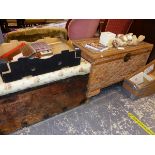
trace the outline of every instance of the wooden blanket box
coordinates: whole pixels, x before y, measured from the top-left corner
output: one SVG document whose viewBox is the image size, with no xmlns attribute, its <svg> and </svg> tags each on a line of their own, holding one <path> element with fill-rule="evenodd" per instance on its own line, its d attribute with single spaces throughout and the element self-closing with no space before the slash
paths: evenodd
<svg viewBox="0 0 155 155">
<path fill-rule="evenodd" d="M 88 78 L 88 74 L 86 75 L 81 75 L 75 76 L 46 85 L 35 88 L 21 92 L 16 93 L 1 97 L 0 100 L 0 134 L 8 134 L 22 128 L 38 122 L 52 116 L 82 104 L 86 99 L 86 91 Z"/>
<path fill-rule="evenodd" d="M 36 123 L 49 117 L 67 110 L 77 106 L 84 102 L 86 99 L 86 95 L 88 79 L 88 75 L 91 65 L 83 59 L 81 59 L 81 54 L 80 50 L 73 48 L 72 44 L 62 39 L 56 38 L 48 38 L 40 39 L 33 43 L 24 43 L 32 48 L 32 44 L 38 49 L 43 48 L 45 51 L 38 52 L 38 51 L 31 50 L 25 46 L 15 51 L 15 53 L 21 54 L 21 51 L 25 57 L 20 58 L 15 61 L 8 61 L 1 63 L 0 89 L 0 134 L 8 134 L 26 126 Z M 2 44 L 1 48 L 5 54 L 22 42 L 13 41 L 10 43 Z M 31 61 L 29 65 L 24 61 L 22 67 L 20 59 Z M 41 58 L 37 58 L 38 54 L 40 54 Z M 9 54 L 10 58 L 14 56 Z M 36 61 L 35 66 L 32 64 Z M 28 70 L 28 74 L 24 74 L 27 72 Z M 9 66 L 8 68 L 5 66 Z"/>
<path fill-rule="evenodd" d="M 121 81 L 126 77 L 133 73 L 142 67 L 146 64 L 151 51 L 153 47 L 153 45 L 145 42 L 143 42 L 136 46 L 130 46 L 124 47 L 124 50 L 120 50 L 115 48 L 111 48 L 105 51 L 101 52 L 96 52 L 93 50 L 86 48 L 85 45 L 89 43 L 99 43 L 99 38 L 90 38 L 88 39 L 74 40 L 73 43 L 76 46 L 80 48 L 82 53 L 81 52 L 82 57 L 91 63 L 91 70 L 89 75 L 88 88 L 87 97 L 90 97 L 96 95 L 100 92 L 101 89 L 113 84 Z"/>
</svg>

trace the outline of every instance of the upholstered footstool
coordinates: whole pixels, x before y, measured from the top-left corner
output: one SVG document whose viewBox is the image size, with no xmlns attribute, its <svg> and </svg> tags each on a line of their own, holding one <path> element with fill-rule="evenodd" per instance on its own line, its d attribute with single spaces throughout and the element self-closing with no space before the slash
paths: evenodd
<svg viewBox="0 0 155 155">
<path fill-rule="evenodd" d="M 82 59 L 81 64 L 77 66 L 62 69 L 54 72 L 48 73 L 33 77 L 26 77 L 20 80 L 7 83 L 3 83 L 1 79 L 0 84 L 0 134 L 8 134 L 26 126 L 36 123 L 45 119 L 52 116 L 82 104 L 86 99 L 87 84 L 88 80 L 88 75 L 90 71 L 90 64 L 86 61 Z"/>
</svg>

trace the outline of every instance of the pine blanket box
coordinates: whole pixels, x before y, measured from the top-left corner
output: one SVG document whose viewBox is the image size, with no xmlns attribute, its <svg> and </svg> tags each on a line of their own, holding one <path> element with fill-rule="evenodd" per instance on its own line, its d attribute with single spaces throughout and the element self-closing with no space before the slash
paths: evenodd
<svg viewBox="0 0 155 155">
<path fill-rule="evenodd" d="M 23 63 L 24 66 L 18 64 L 19 59 L 9 63 L 4 62 L 3 61 L 1 65 L 2 71 L 0 74 L 0 134 L 8 134 L 17 130 L 21 128 L 38 122 L 49 117 L 67 110 L 79 105 L 86 100 L 86 92 L 87 88 L 88 76 L 91 67 L 90 63 L 81 58 L 81 53 L 78 49 L 74 50 L 70 44 L 63 40 L 56 38 L 51 38 L 47 37 L 47 38 L 37 40 L 36 42 L 29 44 L 39 47 L 50 47 L 45 50 L 45 52 L 38 52 L 31 55 L 31 51 L 25 47 L 21 49 L 20 53 L 27 54 L 25 60 L 29 60 L 31 61 L 30 65 Z M 12 43 L 6 43 L 1 45 L 1 51 L 6 52 L 14 47 L 13 45 L 17 46 L 21 42 L 15 41 L 10 42 Z M 45 59 L 33 58 L 29 58 L 29 54 L 24 52 L 24 49 L 33 57 L 40 55 L 40 56 L 45 55 Z M 52 54 L 47 59 L 47 54 Z M 38 62 L 45 62 L 43 65 Z M 33 66 L 33 61 L 37 61 Z M 46 42 L 47 46 L 43 46 Z M 49 53 L 45 53 L 47 49 Z M 15 64 L 18 66 L 10 66 Z M 25 67 L 29 67 L 27 71 Z M 26 75 L 24 74 L 28 71 Z"/>
<path fill-rule="evenodd" d="M 120 50 L 115 48 L 111 48 L 102 52 L 96 52 L 93 50 L 86 48 L 85 45 L 89 43 L 99 43 L 99 38 L 90 38 L 88 39 L 74 40 L 72 41 L 74 45 L 80 48 L 82 52 L 82 57 L 91 63 L 91 70 L 89 75 L 88 88 L 87 97 L 90 97 L 96 95 L 100 92 L 100 89 L 104 88 L 110 85 L 121 81 L 126 77 L 128 77 L 128 76 L 142 67 L 147 63 L 147 60 L 153 47 L 153 45 L 145 42 L 143 42 L 136 46 L 126 46 L 124 50 Z"/>
<path fill-rule="evenodd" d="M 2 79 L 0 79 L 0 134 L 8 134 L 26 126 L 36 123 L 49 117 L 67 110 L 77 106 L 83 103 L 87 99 L 86 96 L 88 76 L 90 69 L 90 64 L 82 59 L 80 65 L 72 67 L 62 69 L 57 71 L 44 74 L 32 77 L 26 77 L 20 80 L 15 81 L 7 83 L 3 83 Z"/>
</svg>

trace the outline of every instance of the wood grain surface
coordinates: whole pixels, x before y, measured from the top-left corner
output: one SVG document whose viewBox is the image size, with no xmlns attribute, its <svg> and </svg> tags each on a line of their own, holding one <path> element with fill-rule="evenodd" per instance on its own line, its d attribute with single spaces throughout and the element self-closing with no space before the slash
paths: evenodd
<svg viewBox="0 0 155 155">
<path fill-rule="evenodd" d="M 87 87 L 88 75 L 83 75 L 85 76 L 77 76 L 73 77 L 53 83 L 49 84 L 48 85 L 23 92 L 21 92 L 7 96 L 1 97 L 0 102 L 0 134 L 8 134 L 8 133 L 16 131 L 16 130 L 32 124 L 36 123 L 49 117 L 67 110 L 77 106 L 84 102 L 86 99 L 86 91 Z"/>
</svg>

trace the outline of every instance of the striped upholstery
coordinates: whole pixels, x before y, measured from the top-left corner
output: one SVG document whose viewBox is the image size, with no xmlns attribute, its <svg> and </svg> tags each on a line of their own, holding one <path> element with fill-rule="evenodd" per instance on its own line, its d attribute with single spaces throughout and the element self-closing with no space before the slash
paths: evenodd
<svg viewBox="0 0 155 155">
<path fill-rule="evenodd" d="M 105 29 L 105 30 L 102 31 L 108 31 L 118 34 L 126 34 L 128 31 L 132 23 L 132 20 L 130 19 L 108 19 Z"/>
</svg>

